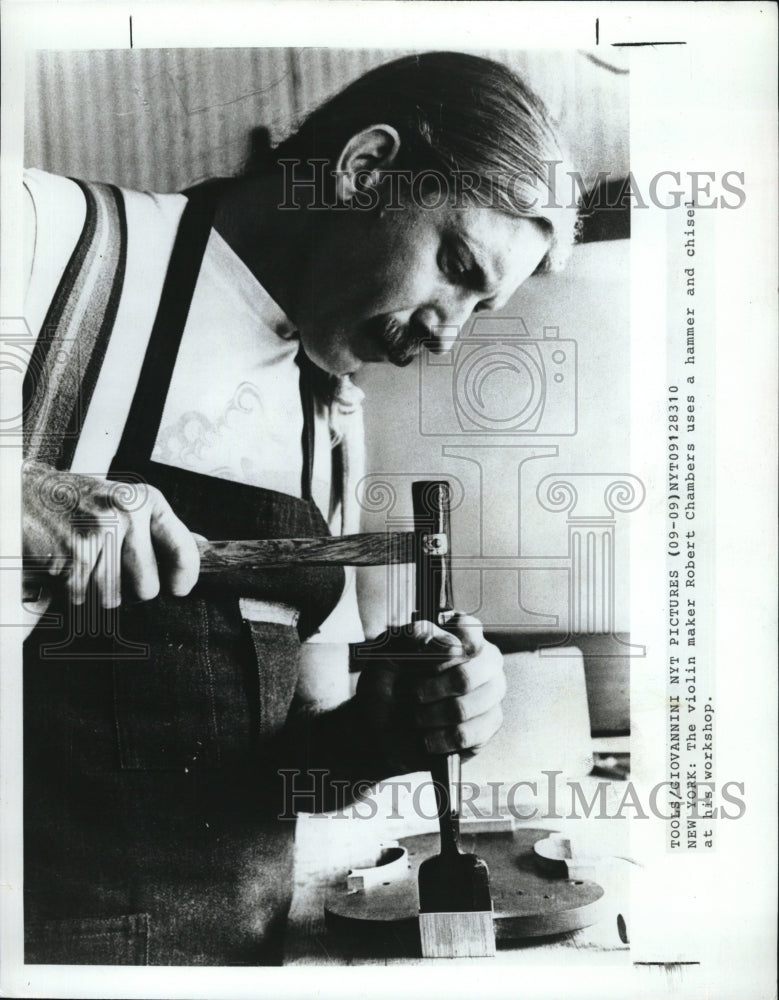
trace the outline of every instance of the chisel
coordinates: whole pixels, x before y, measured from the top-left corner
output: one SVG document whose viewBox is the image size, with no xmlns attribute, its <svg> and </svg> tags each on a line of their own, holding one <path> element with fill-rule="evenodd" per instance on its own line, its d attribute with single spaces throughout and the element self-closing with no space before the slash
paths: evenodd
<svg viewBox="0 0 779 1000">
<path fill-rule="evenodd" d="M 430 756 L 430 769 L 435 791 L 441 842 L 440 855 L 424 860 L 419 869 L 418 882 L 420 908 L 419 923 L 423 957 L 479 957 L 495 955 L 495 938 L 488 866 L 474 854 L 461 852 L 459 842 L 460 756 L 456 754 Z M 424 481 L 411 484 L 417 540 L 415 618 L 444 627 L 453 610 L 450 561 L 449 486 L 445 481 Z M 446 538 L 447 545 L 434 548 L 425 542 L 431 538 Z"/>
</svg>

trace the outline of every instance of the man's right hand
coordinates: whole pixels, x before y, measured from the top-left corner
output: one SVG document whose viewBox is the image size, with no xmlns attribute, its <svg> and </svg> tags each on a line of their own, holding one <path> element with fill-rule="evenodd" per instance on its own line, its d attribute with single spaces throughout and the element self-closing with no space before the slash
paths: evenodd
<svg viewBox="0 0 779 1000">
<path fill-rule="evenodd" d="M 128 484 L 67 472 L 60 472 L 30 460 L 24 464 L 22 478 L 23 524 L 23 550 L 26 563 L 37 571 L 36 578 L 61 578 L 72 604 L 83 604 L 90 580 L 94 583 L 101 605 L 107 608 L 117 607 L 123 598 L 143 601 L 155 598 L 161 589 L 182 597 L 193 589 L 199 575 L 199 554 L 195 538 L 178 518 L 160 492 L 147 484 Z"/>
</svg>

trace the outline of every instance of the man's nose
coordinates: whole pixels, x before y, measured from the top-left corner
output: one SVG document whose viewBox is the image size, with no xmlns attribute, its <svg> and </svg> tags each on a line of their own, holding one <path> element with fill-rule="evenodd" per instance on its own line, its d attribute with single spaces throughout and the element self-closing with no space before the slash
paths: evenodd
<svg viewBox="0 0 779 1000">
<path fill-rule="evenodd" d="M 458 301 L 418 310 L 415 317 L 427 332 L 426 338 L 426 345 L 431 352 L 437 354 L 443 354 L 450 350 L 459 334 L 462 327 L 472 314 L 475 302 L 467 303 Z"/>
</svg>

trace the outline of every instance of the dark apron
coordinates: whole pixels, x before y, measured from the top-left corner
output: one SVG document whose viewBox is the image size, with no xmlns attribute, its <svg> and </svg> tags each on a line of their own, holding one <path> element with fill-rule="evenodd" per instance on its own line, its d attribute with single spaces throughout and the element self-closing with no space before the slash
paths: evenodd
<svg viewBox="0 0 779 1000">
<path fill-rule="evenodd" d="M 153 601 L 91 615 L 63 604 L 49 609 L 62 617 L 59 628 L 38 626 L 24 645 L 25 960 L 29 963 L 275 965 L 281 961 L 283 931 L 291 897 L 294 822 L 275 818 L 284 808 L 278 774 L 263 765 L 263 756 L 285 725 L 297 683 L 300 644 L 334 608 L 344 586 L 341 568 L 267 571 L 239 594 L 201 582 L 187 599 L 162 596 Z M 213 190 L 207 186 L 192 192 L 181 223 L 139 383 L 110 479 L 141 478 L 158 487 L 187 527 L 211 539 L 320 536 L 329 530 L 310 493 L 313 446 L 313 403 L 306 389 L 308 363 L 301 357 L 301 389 L 305 418 L 302 499 L 164 466 L 150 459 L 213 214 Z M 243 622 L 238 597 L 255 597 L 299 610 L 298 624 Z"/>
</svg>

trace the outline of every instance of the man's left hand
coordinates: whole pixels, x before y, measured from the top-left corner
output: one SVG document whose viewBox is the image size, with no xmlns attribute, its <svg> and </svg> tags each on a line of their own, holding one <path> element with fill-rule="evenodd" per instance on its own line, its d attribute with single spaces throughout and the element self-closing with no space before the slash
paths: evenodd
<svg viewBox="0 0 779 1000">
<path fill-rule="evenodd" d="M 456 613 L 444 629 L 429 622 L 418 621 L 401 632 L 387 632 L 362 649 L 368 652 L 358 685 L 356 700 L 383 753 L 397 773 L 426 769 L 430 765 L 426 755 L 457 752 L 466 758 L 472 756 L 492 738 L 502 723 L 501 701 L 506 689 L 502 655 L 496 647 L 484 639 L 481 623 L 472 617 Z"/>
</svg>

